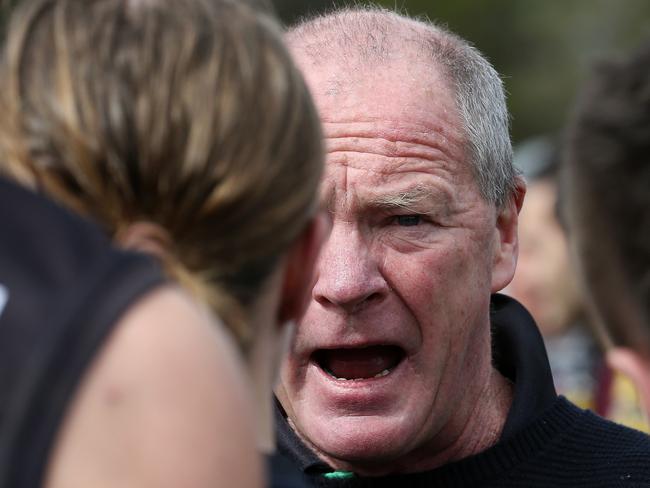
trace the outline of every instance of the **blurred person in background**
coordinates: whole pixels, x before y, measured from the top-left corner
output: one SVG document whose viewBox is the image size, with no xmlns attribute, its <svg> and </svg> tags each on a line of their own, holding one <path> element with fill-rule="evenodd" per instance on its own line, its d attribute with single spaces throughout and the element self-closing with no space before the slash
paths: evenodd
<svg viewBox="0 0 650 488">
<path fill-rule="evenodd" d="M 543 336 L 556 390 L 581 407 L 593 409 L 600 413 L 598 402 L 599 396 L 598 386 L 602 371 L 601 355 L 595 338 L 586 323 L 576 278 L 571 269 L 567 239 L 558 215 L 557 144 L 551 136 L 542 136 L 522 142 L 514 148 L 514 163 L 523 173 L 527 182 L 527 195 L 519 217 L 519 254 L 516 271 L 512 281 L 504 291 L 518 300 L 528 309 L 535 320 Z"/>
<path fill-rule="evenodd" d="M 626 57 L 611 59 L 598 65 L 581 91 L 566 133 L 565 149 L 562 176 L 563 209 L 568 226 L 572 253 L 579 273 L 587 307 L 593 321 L 607 343 L 607 361 L 613 369 L 621 372 L 633 381 L 639 396 L 638 400 L 646 412 L 650 411 L 650 145 L 650 42 L 646 41 L 638 50 Z"/>
<path fill-rule="evenodd" d="M 515 276 L 505 292 L 522 302 L 532 314 L 543 336 L 557 392 L 583 408 L 588 408 L 609 419 L 648 432 L 648 426 L 635 398 L 634 388 L 627 378 L 608 367 L 603 356 L 604 343 L 586 313 L 575 272 L 572 266 L 565 226 L 560 212 L 559 177 L 559 144 L 552 136 L 542 136 L 524 142 L 514 149 L 515 165 L 522 170 L 527 182 L 527 196 L 520 215 L 519 227 L 520 249 Z"/>
<path fill-rule="evenodd" d="M 273 445 L 270 418 L 271 389 L 283 330 L 302 313 L 325 220 L 317 214 L 315 198 L 322 167 L 321 135 L 318 118 L 302 78 L 291 62 L 274 19 L 241 2 L 224 0 L 124 1 L 120 0 L 38 0 L 22 2 L 11 16 L 0 66 L 0 189 L 3 235 L 0 246 L 0 487 L 100 487 L 109 486 L 168 487 L 260 486 L 264 471 L 256 448 L 269 452 Z M 256 386 L 257 415 L 253 414 L 233 336 Z"/>
</svg>

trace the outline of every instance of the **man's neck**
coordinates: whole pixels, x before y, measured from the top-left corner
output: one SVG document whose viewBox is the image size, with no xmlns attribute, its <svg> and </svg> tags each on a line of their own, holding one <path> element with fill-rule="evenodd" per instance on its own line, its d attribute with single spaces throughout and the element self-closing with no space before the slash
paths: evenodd
<svg viewBox="0 0 650 488">
<path fill-rule="evenodd" d="M 513 384 L 495 369 L 491 369 L 488 381 L 486 381 L 483 388 L 478 390 L 478 395 L 471 399 L 467 399 L 468 403 L 472 408 L 442 430 L 432 446 L 425 446 L 419 459 L 414 459 L 405 466 L 401 472 L 415 472 L 429 470 L 480 453 L 497 443 L 504 427 L 513 398 Z M 439 439 L 447 439 L 445 444 L 435 443 Z"/>
</svg>

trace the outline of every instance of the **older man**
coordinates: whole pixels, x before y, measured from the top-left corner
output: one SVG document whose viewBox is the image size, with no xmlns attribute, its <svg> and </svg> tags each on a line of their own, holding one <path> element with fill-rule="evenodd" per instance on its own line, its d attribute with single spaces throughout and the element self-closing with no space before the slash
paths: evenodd
<svg viewBox="0 0 650 488">
<path fill-rule="evenodd" d="M 556 396 L 541 339 L 528 313 L 515 302 L 493 294 L 511 281 L 517 257 L 517 218 L 526 188 L 512 168 L 506 105 L 499 76 L 479 53 L 456 36 L 437 27 L 381 10 L 344 10 L 301 24 L 288 34 L 288 40 L 318 103 L 327 141 L 327 166 L 321 198 L 333 217 L 333 230 L 323 249 L 307 314 L 299 325 L 293 347 L 283 367 L 279 395 L 279 448 L 319 486 L 556 486 L 596 486 L 604 480 L 650 482 L 650 441 L 642 434 L 609 424 Z"/>
</svg>

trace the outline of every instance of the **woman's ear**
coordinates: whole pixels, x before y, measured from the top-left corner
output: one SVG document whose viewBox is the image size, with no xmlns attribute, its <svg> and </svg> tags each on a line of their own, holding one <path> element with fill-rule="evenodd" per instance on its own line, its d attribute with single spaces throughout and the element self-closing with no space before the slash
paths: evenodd
<svg viewBox="0 0 650 488">
<path fill-rule="evenodd" d="M 114 239 L 118 245 L 124 249 L 141 252 L 152 255 L 164 261 L 168 254 L 171 246 L 171 239 L 167 231 L 161 225 L 147 221 L 137 221 L 129 224 L 125 227 L 117 232 Z"/>
<path fill-rule="evenodd" d="M 328 216 L 324 211 L 320 211 L 312 219 L 290 249 L 286 256 L 284 279 L 281 300 L 278 314 L 278 323 L 282 324 L 288 321 L 298 321 L 304 313 L 308 305 L 314 282 L 314 270 L 322 244 L 331 227 Z"/>
</svg>

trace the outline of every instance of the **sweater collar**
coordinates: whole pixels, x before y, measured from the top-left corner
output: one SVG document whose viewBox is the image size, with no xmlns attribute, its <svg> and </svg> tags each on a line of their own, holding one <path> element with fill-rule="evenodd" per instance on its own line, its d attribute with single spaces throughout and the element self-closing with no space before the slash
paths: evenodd
<svg viewBox="0 0 650 488">
<path fill-rule="evenodd" d="M 526 427 L 532 419 L 537 417 L 554 403 L 557 397 L 547 356 L 542 337 L 532 317 L 526 309 L 515 300 L 505 295 L 494 294 L 491 301 L 491 323 L 492 327 L 493 363 L 499 372 L 514 383 L 514 391 L 513 400 L 500 439 L 506 440 Z"/>
</svg>

